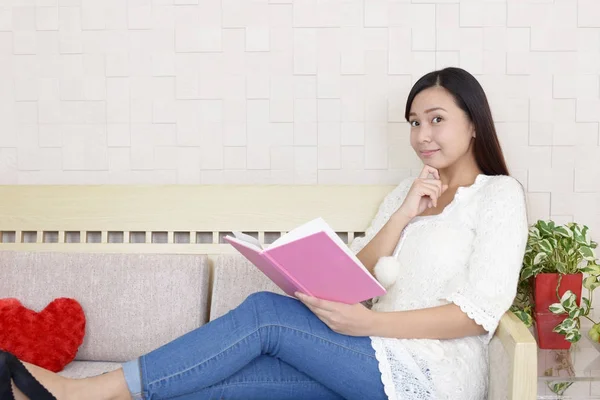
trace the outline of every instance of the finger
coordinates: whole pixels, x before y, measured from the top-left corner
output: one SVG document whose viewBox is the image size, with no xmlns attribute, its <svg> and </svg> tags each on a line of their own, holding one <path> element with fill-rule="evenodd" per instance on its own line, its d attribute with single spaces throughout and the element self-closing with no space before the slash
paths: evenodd
<svg viewBox="0 0 600 400">
<path fill-rule="evenodd" d="M 302 302 L 302 300 L 300 300 L 313 314 L 318 315 L 320 311 L 316 308 L 309 304 L 305 302 Z"/>
<path fill-rule="evenodd" d="M 439 180 L 430 179 L 422 181 L 424 182 L 422 183 L 436 188 L 438 195 L 438 197 L 441 196 L 442 192 L 442 182 Z"/>
<path fill-rule="evenodd" d="M 428 178 L 429 174 L 431 174 L 437 179 L 439 179 L 439 174 L 438 170 L 428 165 L 424 165 L 424 166 L 419 176 L 419 178 L 424 179 Z"/>
<path fill-rule="evenodd" d="M 309 310 L 322 321 L 327 324 L 328 324 L 330 313 L 321 309 L 308 305 L 306 305 Z"/>
<path fill-rule="evenodd" d="M 296 295 L 303 303 L 311 305 L 312 307 L 321 309 L 326 311 L 330 311 L 334 308 L 332 305 L 332 303 L 326 300 L 315 298 L 316 297 L 306 295 L 298 292 Z"/>
<path fill-rule="evenodd" d="M 422 197 L 423 196 L 429 196 L 432 202 L 434 207 L 437 207 L 437 202 L 439 195 L 439 188 L 434 185 L 424 184 L 421 188 Z"/>
</svg>

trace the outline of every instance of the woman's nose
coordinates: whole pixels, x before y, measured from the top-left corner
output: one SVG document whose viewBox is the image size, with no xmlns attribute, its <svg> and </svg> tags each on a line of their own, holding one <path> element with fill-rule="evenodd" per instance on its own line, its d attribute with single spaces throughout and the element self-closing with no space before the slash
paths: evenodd
<svg viewBox="0 0 600 400">
<path fill-rule="evenodd" d="M 417 135 L 417 139 L 420 143 L 425 142 L 430 142 L 431 140 L 431 130 L 429 126 L 425 124 L 423 124 L 419 126 L 419 127 Z"/>
</svg>

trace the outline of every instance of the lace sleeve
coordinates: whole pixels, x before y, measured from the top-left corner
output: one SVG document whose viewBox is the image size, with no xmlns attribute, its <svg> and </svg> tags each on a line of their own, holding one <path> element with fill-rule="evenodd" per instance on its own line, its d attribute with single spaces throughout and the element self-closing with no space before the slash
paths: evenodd
<svg viewBox="0 0 600 400">
<path fill-rule="evenodd" d="M 504 313 L 510 308 L 515 296 L 528 236 L 528 226 L 525 196 L 521 185 L 512 177 L 498 176 L 483 189 L 478 204 L 475 226 L 475 237 L 467 271 L 464 277 L 459 277 L 458 282 L 449 292 L 445 299 L 456 304 L 471 318 L 488 331 L 484 341 L 489 343 Z"/>
<path fill-rule="evenodd" d="M 376 214 L 367 228 L 364 236 L 357 237 L 350 243 L 349 248 L 356 254 L 362 250 L 384 226 L 390 217 L 402 203 L 415 178 L 406 178 L 393 190 L 385 196 L 379 206 Z"/>
</svg>

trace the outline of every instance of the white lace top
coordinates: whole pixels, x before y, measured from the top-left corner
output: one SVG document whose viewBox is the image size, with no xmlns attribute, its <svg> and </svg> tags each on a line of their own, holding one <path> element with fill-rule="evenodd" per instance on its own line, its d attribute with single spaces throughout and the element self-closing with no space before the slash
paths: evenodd
<svg viewBox="0 0 600 400">
<path fill-rule="evenodd" d="M 426 400 L 430 399 L 479 400 L 486 398 L 488 383 L 488 345 L 502 316 L 510 307 L 514 298 L 528 234 L 525 196 L 521 185 L 513 177 L 478 175 L 473 185 L 459 188 L 452 202 L 438 215 L 416 217 L 404 228 L 395 252 L 397 262 L 392 264 L 399 269 L 397 280 L 387 289 L 387 294 L 373 300 L 373 311 L 396 311 L 418 309 L 453 303 L 457 304 L 467 315 L 485 328 L 487 334 L 450 340 L 402 339 L 371 337 L 372 345 L 375 350 L 388 400 Z M 407 178 L 385 197 L 364 236 L 356 238 L 349 247 L 356 253 L 371 240 L 403 202 L 414 178 Z"/>
</svg>

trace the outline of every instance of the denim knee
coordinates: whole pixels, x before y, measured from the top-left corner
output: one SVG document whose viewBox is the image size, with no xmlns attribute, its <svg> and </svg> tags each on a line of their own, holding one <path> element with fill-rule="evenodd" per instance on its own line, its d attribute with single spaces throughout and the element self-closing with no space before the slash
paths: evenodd
<svg viewBox="0 0 600 400">
<path fill-rule="evenodd" d="M 255 322 L 261 325 L 266 324 L 268 325 L 280 323 L 281 311 L 282 307 L 286 309 L 290 307 L 293 303 L 293 298 L 269 291 L 261 291 L 249 295 L 246 299 L 239 307 L 243 309 L 248 313 L 252 312 L 255 316 Z"/>
<path fill-rule="evenodd" d="M 277 301 L 276 298 L 285 297 L 281 295 L 273 292 L 267 291 L 260 291 L 250 294 L 246 299 L 246 301 L 251 301 L 257 304 L 261 304 L 266 303 L 273 301 Z"/>
</svg>

